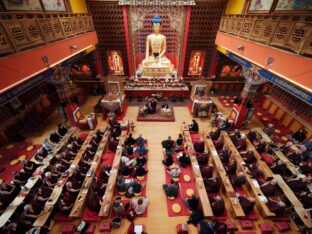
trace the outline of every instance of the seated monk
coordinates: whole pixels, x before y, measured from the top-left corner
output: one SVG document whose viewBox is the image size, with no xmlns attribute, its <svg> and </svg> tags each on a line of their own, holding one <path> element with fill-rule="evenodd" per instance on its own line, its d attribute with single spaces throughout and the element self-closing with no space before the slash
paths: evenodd
<svg viewBox="0 0 312 234">
<path fill-rule="evenodd" d="M 163 185 L 163 188 L 167 197 L 172 197 L 177 198 L 179 195 L 179 185 L 174 183 L 172 183 L 168 185 L 166 184 Z"/>
<path fill-rule="evenodd" d="M 28 160 L 24 160 L 22 161 L 23 165 L 23 168 L 26 173 L 32 175 L 33 173 L 39 165 L 32 161 Z"/>
<path fill-rule="evenodd" d="M 176 141 L 176 146 L 182 146 L 183 144 L 183 138 L 182 134 L 179 134 L 179 135 Z"/>
<path fill-rule="evenodd" d="M 44 188 L 42 187 L 41 186 L 38 190 L 38 191 L 35 196 L 34 200 L 36 201 L 34 202 L 37 202 L 43 205 L 44 205 L 47 200 L 49 199 L 50 195 L 49 193 L 46 193 Z"/>
<path fill-rule="evenodd" d="M 209 164 L 208 166 L 201 166 L 200 169 L 201 173 L 203 178 L 211 178 L 213 174 L 214 170 L 214 168 L 213 164 Z"/>
<path fill-rule="evenodd" d="M 188 157 L 184 151 L 182 154 L 183 155 L 177 156 L 177 157 L 179 165 L 185 168 L 189 165 L 190 165 L 191 162 L 189 156 Z"/>
<path fill-rule="evenodd" d="M 134 152 L 134 150 L 133 146 L 127 146 L 126 148 L 127 156 L 133 156 Z"/>
<path fill-rule="evenodd" d="M 270 196 L 274 195 L 274 194 L 277 189 L 277 181 L 274 179 L 272 179 L 272 180 L 265 183 L 260 186 L 260 187 L 262 191 L 265 196 Z"/>
<path fill-rule="evenodd" d="M 94 181 L 93 179 L 91 187 L 94 192 L 98 192 L 97 193 L 101 198 L 104 195 L 106 187 L 107 187 L 107 182 L 103 180 L 99 179 L 96 177 L 94 177 Z"/>
<path fill-rule="evenodd" d="M 239 188 L 243 186 L 246 182 L 246 177 L 243 172 L 239 172 L 237 176 L 234 175 L 230 176 L 230 181 L 234 189 L 237 188 Z"/>
<path fill-rule="evenodd" d="M 145 184 L 142 183 L 142 184 L 135 180 L 133 181 L 128 185 L 126 193 L 126 197 L 131 198 L 134 194 L 135 193 L 140 194 L 143 189 L 145 185 Z"/>
<path fill-rule="evenodd" d="M 147 159 L 143 154 L 139 154 L 139 156 L 135 159 L 136 163 L 136 165 L 139 165 L 144 166 L 146 164 L 147 160 Z"/>
<path fill-rule="evenodd" d="M 264 153 L 266 149 L 266 145 L 265 140 L 261 139 L 259 142 L 254 145 L 256 149 L 259 153 L 259 154 Z"/>
<path fill-rule="evenodd" d="M 171 138 L 171 136 L 168 136 L 168 139 L 161 142 L 163 148 L 165 148 L 167 150 L 172 150 L 172 149 L 174 146 L 174 142 Z"/>
<path fill-rule="evenodd" d="M 75 202 L 71 202 L 67 200 L 61 199 L 60 200 L 59 205 L 58 207 L 60 212 L 64 215 L 68 215 L 71 211 L 73 207 L 74 203 Z"/>
<path fill-rule="evenodd" d="M 58 134 L 63 137 L 64 136 L 65 136 L 68 131 L 68 130 L 63 124 L 59 124 L 58 127 Z"/>
<path fill-rule="evenodd" d="M 181 173 L 181 172 L 180 168 L 176 165 L 173 169 L 170 170 L 166 170 L 166 171 L 170 176 L 172 179 L 179 178 L 179 177 Z"/>
<path fill-rule="evenodd" d="M 48 155 L 48 151 L 43 147 L 42 147 L 36 152 L 35 157 L 35 159 L 40 162 L 43 161 L 44 158 Z"/>
<path fill-rule="evenodd" d="M 164 160 L 162 160 L 162 162 L 165 166 L 169 167 L 174 163 L 173 160 L 172 153 L 168 151 L 166 153 L 166 159 Z"/>
<path fill-rule="evenodd" d="M 286 142 L 288 143 L 282 145 L 279 147 L 277 148 L 285 155 L 287 155 L 289 153 L 290 149 L 293 144 L 293 143 L 289 141 L 290 142 Z"/>
<path fill-rule="evenodd" d="M 214 216 L 219 216 L 223 215 L 225 208 L 225 204 L 223 198 L 220 196 L 209 196 L 209 198 L 211 206 Z"/>
<path fill-rule="evenodd" d="M 220 136 L 221 132 L 222 131 L 218 128 L 216 131 L 212 132 L 209 133 L 209 135 L 212 141 L 213 140 L 218 140 Z"/>
<path fill-rule="evenodd" d="M 303 174 L 311 174 L 312 172 L 312 163 L 308 162 L 301 162 L 299 165 L 300 169 Z"/>
<path fill-rule="evenodd" d="M 49 138 L 52 143 L 59 143 L 61 138 L 60 135 L 59 135 L 53 130 L 51 130 L 50 138 Z"/>
<path fill-rule="evenodd" d="M 207 192 L 210 193 L 218 193 L 220 189 L 221 185 L 221 181 L 220 177 L 213 177 L 215 178 L 210 178 L 206 179 L 205 177 L 204 181 L 205 187 Z"/>
<path fill-rule="evenodd" d="M 123 193 L 125 193 L 128 187 L 128 183 L 126 183 L 125 179 L 121 176 L 117 176 L 116 183 L 116 185 L 118 192 Z"/>
<path fill-rule="evenodd" d="M 248 164 L 247 167 L 249 170 L 251 176 L 256 179 L 263 177 L 264 177 L 264 173 L 263 172 L 259 167 L 257 164 Z"/>
<path fill-rule="evenodd" d="M 32 225 L 34 221 L 38 218 L 39 214 L 40 213 L 35 213 L 35 212 L 31 204 L 28 204 L 24 206 L 24 209 L 22 214 L 21 215 L 21 220 L 27 225 Z"/>
<path fill-rule="evenodd" d="M 0 213 L 1 215 L 10 204 L 12 202 L 6 197 L 8 196 L 0 196 Z"/>
<path fill-rule="evenodd" d="M 242 150 L 246 150 L 247 145 L 246 144 L 246 138 L 245 134 L 241 134 L 241 138 L 237 141 L 237 145 L 236 146 L 237 150 L 241 151 Z"/>
<path fill-rule="evenodd" d="M 275 129 L 274 125 L 272 124 L 268 124 L 263 130 L 263 132 L 267 134 L 269 136 L 271 136 L 273 133 Z"/>
<path fill-rule="evenodd" d="M 254 163 L 256 160 L 256 158 L 255 157 L 252 149 L 247 150 L 249 151 L 240 152 L 240 154 L 242 158 L 246 164 Z"/>
<path fill-rule="evenodd" d="M 121 132 L 120 128 L 115 128 L 111 130 L 111 135 L 110 136 L 116 140 L 118 141 L 121 134 Z"/>
<path fill-rule="evenodd" d="M 129 133 L 129 135 L 125 142 L 125 143 L 127 146 L 131 146 L 135 144 L 136 142 L 136 140 L 132 137 L 132 133 Z"/>
<path fill-rule="evenodd" d="M 109 151 L 110 150 L 114 152 L 116 152 L 119 141 L 114 139 L 114 137 L 110 137 L 108 144 Z"/>
<path fill-rule="evenodd" d="M 301 192 L 300 194 L 299 192 L 298 198 L 301 202 L 304 207 L 304 208 L 308 209 L 312 208 L 312 193 L 310 192 Z"/>
<path fill-rule="evenodd" d="M 69 180 L 66 184 L 66 191 L 73 195 L 77 195 L 79 192 L 81 187 L 81 183 L 79 180 L 79 183 L 73 183 L 70 181 Z"/>
<path fill-rule="evenodd" d="M 149 171 L 145 169 L 142 165 L 138 165 L 135 169 L 134 174 L 135 177 L 141 177 L 145 176 L 148 172 Z"/>
<path fill-rule="evenodd" d="M 309 178 L 308 178 L 303 175 L 299 175 L 301 176 L 297 176 L 297 178 L 292 179 L 288 179 L 286 182 L 289 187 L 296 193 L 297 192 L 301 192 L 306 190 L 309 182 Z"/>
<path fill-rule="evenodd" d="M 197 197 L 193 194 L 191 198 L 182 198 L 183 203 L 187 206 L 188 210 L 193 211 L 198 209 L 199 203 L 199 197 Z"/>
<path fill-rule="evenodd" d="M 46 172 L 44 176 L 43 183 L 45 185 L 50 188 L 54 187 L 54 186 L 57 182 L 57 178 L 53 177 L 52 178 L 52 173 L 50 172 Z"/>
<path fill-rule="evenodd" d="M 193 210 L 187 222 L 187 224 L 193 224 L 196 228 L 197 226 L 200 222 L 201 222 L 203 218 L 203 214 L 202 210 L 196 209 L 194 210 Z"/>
<path fill-rule="evenodd" d="M 109 118 L 108 123 L 109 125 L 112 129 L 116 129 L 120 128 L 120 124 L 116 119 L 112 117 L 113 118 Z"/>
<path fill-rule="evenodd" d="M 274 174 L 279 174 L 283 176 L 288 176 L 290 174 L 288 170 L 286 165 L 285 164 L 282 160 L 279 160 L 273 164 L 270 168 Z"/>
<path fill-rule="evenodd" d="M 139 198 L 133 198 L 131 201 L 131 205 L 133 209 L 137 215 L 143 215 L 145 213 L 148 203 L 148 199 L 145 197 L 141 197 Z"/>
<path fill-rule="evenodd" d="M 304 141 L 306 138 L 306 131 L 303 129 L 298 130 L 300 131 L 295 132 L 292 136 L 292 138 L 296 141 L 300 143 Z"/>
<path fill-rule="evenodd" d="M 223 164 L 228 163 L 229 163 L 229 159 L 230 155 L 228 148 L 225 146 L 224 145 L 223 152 L 219 153 L 219 158 L 220 156 L 221 161 Z"/>
<path fill-rule="evenodd" d="M 236 129 L 235 128 L 234 133 L 230 134 L 229 135 L 235 146 L 237 143 L 241 138 L 241 134 L 239 130 L 240 129 Z"/>
<path fill-rule="evenodd" d="M 107 181 L 110 175 L 110 173 L 111 167 L 108 165 L 104 165 L 100 170 L 99 179 L 101 179 L 105 181 Z"/>
<path fill-rule="evenodd" d="M 256 133 L 255 129 L 251 129 L 249 133 L 248 132 L 247 137 L 250 141 L 252 144 L 256 139 Z"/>
<path fill-rule="evenodd" d="M 284 214 L 285 212 L 285 203 L 280 201 L 273 200 L 273 199 L 269 197 L 267 202 L 266 204 L 269 209 L 272 213 L 274 213 L 278 216 L 280 216 Z"/>
<path fill-rule="evenodd" d="M 207 164 L 209 160 L 209 153 L 197 153 L 196 156 L 197 160 L 199 165 L 207 165 Z"/>
<path fill-rule="evenodd" d="M 13 175 L 13 180 L 16 185 L 22 185 L 26 184 L 27 181 L 30 175 L 27 173 L 20 171 L 18 172 L 14 172 Z"/>
<path fill-rule="evenodd" d="M 205 149 L 205 144 L 203 138 L 202 139 L 201 137 L 199 141 L 194 143 L 193 145 L 194 149 L 197 153 L 204 153 Z"/>
<path fill-rule="evenodd" d="M 146 155 L 148 151 L 148 149 L 143 145 L 142 145 L 140 146 L 136 149 L 137 154 L 138 153 L 139 154 Z"/>
<path fill-rule="evenodd" d="M 303 159 L 302 155 L 302 151 L 300 150 L 296 150 L 296 151 L 288 155 L 287 154 L 288 159 L 296 165 L 299 165 L 300 161 L 301 163 Z"/>
<path fill-rule="evenodd" d="M 20 191 L 20 187 L 10 183 L 8 184 L 4 183 L 3 181 L 0 186 L 0 196 L 8 196 L 6 197 L 11 198 L 13 199 Z"/>
<path fill-rule="evenodd" d="M 254 210 L 253 209 L 255 205 L 255 199 L 253 198 L 247 198 L 246 196 L 238 195 L 238 199 L 241 205 L 243 210 L 246 215 L 250 213 L 250 212 Z"/>
<path fill-rule="evenodd" d="M 231 159 L 228 164 L 224 166 L 225 170 L 228 176 L 229 175 L 235 175 L 236 173 L 237 168 L 237 164 L 236 160 Z"/>
<path fill-rule="evenodd" d="M 89 196 L 88 200 L 87 205 L 89 209 L 90 210 L 97 213 L 99 212 L 102 204 L 102 202 L 100 198 L 97 193 L 98 192 L 92 191 L 91 192 L 89 195 Z"/>
<path fill-rule="evenodd" d="M 124 166 L 121 168 L 121 172 L 122 176 L 127 177 L 132 175 L 133 169 L 131 166 Z"/>
<path fill-rule="evenodd" d="M 198 124 L 196 120 L 194 119 L 193 119 L 191 124 L 189 126 L 189 131 L 196 132 L 196 134 L 199 130 Z"/>
</svg>

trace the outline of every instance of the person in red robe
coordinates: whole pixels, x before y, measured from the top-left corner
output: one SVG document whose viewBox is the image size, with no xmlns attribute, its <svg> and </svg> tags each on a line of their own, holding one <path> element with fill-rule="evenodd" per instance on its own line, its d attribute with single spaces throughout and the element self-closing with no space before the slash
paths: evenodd
<svg viewBox="0 0 312 234">
<path fill-rule="evenodd" d="M 265 196 L 270 196 L 274 195 L 274 194 L 277 189 L 277 181 L 274 179 L 272 179 L 272 180 L 265 183 L 260 186 L 260 187 L 262 191 Z"/>
<path fill-rule="evenodd" d="M 246 196 L 238 195 L 238 199 L 240 203 L 245 214 L 248 214 L 253 211 L 253 209 L 255 205 L 255 199 L 253 198 L 247 198 Z"/>
<path fill-rule="evenodd" d="M 222 197 L 220 196 L 210 196 L 209 198 L 211 206 L 214 216 L 219 216 L 223 215 L 225 208 L 225 203 Z"/>
</svg>

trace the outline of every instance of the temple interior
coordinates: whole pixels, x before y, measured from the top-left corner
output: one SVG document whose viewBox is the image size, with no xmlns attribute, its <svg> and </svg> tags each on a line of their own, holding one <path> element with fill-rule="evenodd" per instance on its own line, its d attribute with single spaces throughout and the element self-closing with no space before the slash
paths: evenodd
<svg viewBox="0 0 312 234">
<path fill-rule="evenodd" d="M 312 0 L 0 0 L 0 234 L 74 233 L 181 234 L 243 234 L 312 233 Z"/>
</svg>

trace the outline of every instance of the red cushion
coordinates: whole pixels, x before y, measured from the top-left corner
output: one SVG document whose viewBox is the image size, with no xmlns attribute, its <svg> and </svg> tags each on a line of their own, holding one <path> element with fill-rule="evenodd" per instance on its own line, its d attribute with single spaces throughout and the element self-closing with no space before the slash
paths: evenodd
<svg viewBox="0 0 312 234">
<path fill-rule="evenodd" d="M 253 229 L 253 223 L 249 220 L 240 220 L 240 224 L 243 230 L 244 229 Z"/>
<path fill-rule="evenodd" d="M 260 228 L 262 234 L 272 234 L 273 230 L 272 226 L 269 224 L 265 224 L 266 223 L 262 224 L 259 224 L 259 228 Z"/>
<path fill-rule="evenodd" d="M 61 232 L 63 234 L 73 234 L 75 232 L 76 226 L 73 224 L 67 224 L 63 226 Z"/>
<path fill-rule="evenodd" d="M 256 232 L 236 232 L 236 234 L 256 234 Z"/>
<path fill-rule="evenodd" d="M 227 230 L 230 231 L 235 230 L 236 229 L 236 225 L 229 221 L 227 221 L 225 222 L 227 226 Z"/>
<path fill-rule="evenodd" d="M 87 229 L 85 232 L 85 234 L 93 234 L 95 229 L 95 225 L 93 224 L 91 224 Z"/>
<path fill-rule="evenodd" d="M 177 224 L 177 234 L 188 234 L 188 226 L 185 224 Z"/>
<path fill-rule="evenodd" d="M 287 222 L 278 222 L 275 224 L 278 231 L 280 232 L 284 232 L 289 230 L 290 228 Z"/>
<path fill-rule="evenodd" d="M 111 226 L 109 222 L 101 222 L 100 225 L 100 232 L 109 231 L 111 231 Z"/>
</svg>

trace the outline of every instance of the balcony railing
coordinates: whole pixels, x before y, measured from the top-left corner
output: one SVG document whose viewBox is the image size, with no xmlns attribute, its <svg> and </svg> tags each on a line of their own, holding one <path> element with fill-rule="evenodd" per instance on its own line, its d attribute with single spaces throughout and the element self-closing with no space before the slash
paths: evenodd
<svg viewBox="0 0 312 234">
<path fill-rule="evenodd" d="M 48 44 L 68 38 L 94 30 L 92 18 L 89 14 L 58 14 L 14 13 L 0 13 L 0 56 L 3 56 L 39 46 Z"/>
<path fill-rule="evenodd" d="M 301 16 L 295 15 L 224 15 L 222 18 L 219 31 L 237 36 L 249 40 L 291 51 L 304 56 L 312 56 L 312 15 Z"/>
</svg>

